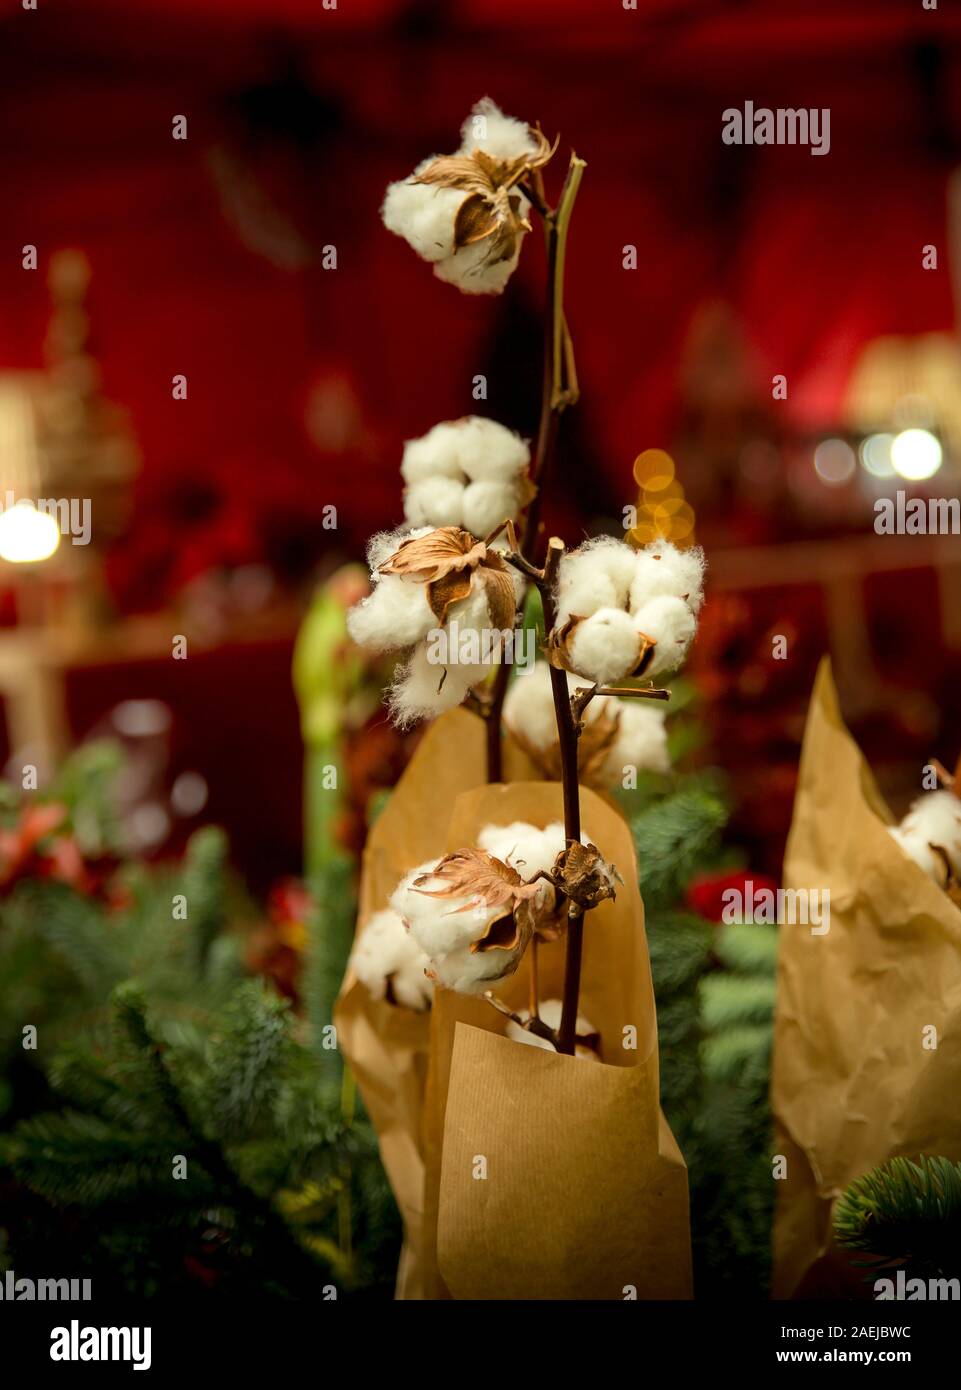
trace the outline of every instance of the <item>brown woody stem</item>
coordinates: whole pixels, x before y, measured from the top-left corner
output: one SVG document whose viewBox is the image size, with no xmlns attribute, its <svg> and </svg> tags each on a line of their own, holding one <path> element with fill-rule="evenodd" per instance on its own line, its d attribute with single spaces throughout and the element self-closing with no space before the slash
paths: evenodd
<svg viewBox="0 0 961 1390">
<path fill-rule="evenodd" d="M 586 163 L 572 153 L 566 178 L 557 207 L 550 210 L 543 196 L 543 185 L 537 170 L 531 184 L 522 189 L 543 218 L 545 234 L 547 267 L 547 285 L 540 417 L 531 476 L 537 490 L 528 508 L 520 534 L 518 552 L 525 559 L 530 559 L 537 548 L 541 500 L 546 480 L 552 470 L 560 415 L 566 406 L 576 402 L 578 395 L 572 345 L 563 310 L 563 287 L 566 241 L 572 210 Z M 502 663 L 496 673 L 486 717 L 487 782 L 501 782 L 503 774 L 501 726 L 503 705 L 510 674 L 509 666 Z"/>
</svg>

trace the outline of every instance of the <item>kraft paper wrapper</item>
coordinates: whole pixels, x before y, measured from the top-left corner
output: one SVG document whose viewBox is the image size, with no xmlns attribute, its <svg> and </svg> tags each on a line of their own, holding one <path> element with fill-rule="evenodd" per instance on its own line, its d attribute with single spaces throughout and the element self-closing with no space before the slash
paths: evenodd
<svg viewBox="0 0 961 1390">
<path fill-rule="evenodd" d="M 422 1125 L 429 1048 L 430 1012 L 417 1013 L 374 998 L 348 969 L 335 1009 L 339 1046 L 357 1082 L 363 1101 L 378 1135 L 381 1157 L 404 1221 L 405 1241 L 398 1274 L 397 1297 L 423 1297 L 421 1246 L 424 1180 Z M 486 774 L 485 730 L 479 718 L 461 707 L 444 714 L 430 726 L 369 835 L 362 860 L 358 931 L 372 914 L 384 908 L 401 878 L 418 864 L 445 853 L 450 811 L 460 792 L 484 782 Z M 530 776 L 530 764 L 508 739 L 503 750 L 507 777 Z"/>
<path fill-rule="evenodd" d="M 597 794 L 581 788 L 582 827 L 625 878 L 616 898 L 588 914 L 585 925 L 580 1012 L 603 1034 L 603 1062 L 572 1058 L 517 1043 L 502 1036 L 506 1020 L 484 1000 L 439 989 L 433 1011 L 426 1125 L 427 1165 L 424 1238 L 427 1296 L 467 1299 L 623 1299 L 630 1284 L 642 1299 L 692 1296 L 687 1168 L 660 1109 L 655 1007 L 633 844 L 625 819 Z M 540 782 L 478 788 L 457 798 L 447 848 L 474 844 L 482 827 L 521 819 L 541 826 L 563 818 L 560 785 Z M 562 997 L 564 940 L 539 947 L 540 998 Z M 530 951 L 515 974 L 495 986 L 494 993 L 516 1011 L 528 1005 Z M 626 1024 L 637 1029 L 637 1049 L 621 1046 Z M 487 1159 L 487 1179 L 472 1176 L 475 1155 Z"/>
<path fill-rule="evenodd" d="M 825 660 L 818 673 L 805 734 L 794 818 L 786 852 L 785 887 L 830 889 L 830 931 L 817 937 L 804 925 L 781 927 L 772 1088 L 778 1153 L 788 1157 L 787 1178 L 777 1183 L 773 1291 L 775 1297 L 871 1296 L 862 1270 L 854 1270 L 846 1253 L 832 1246 L 831 1227 L 834 1200 L 852 1180 L 892 1156 L 961 1155 L 961 912 L 885 832 L 891 816 L 860 753 L 843 724 L 829 666 Z M 922 1048 L 922 1030 L 929 1024 L 937 1028 L 937 1050 Z"/>
</svg>

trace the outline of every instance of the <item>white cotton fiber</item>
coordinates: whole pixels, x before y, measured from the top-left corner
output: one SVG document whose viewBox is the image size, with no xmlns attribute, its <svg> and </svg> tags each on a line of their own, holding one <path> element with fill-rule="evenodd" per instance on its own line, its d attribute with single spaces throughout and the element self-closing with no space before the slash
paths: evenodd
<svg viewBox="0 0 961 1390">
<path fill-rule="evenodd" d="M 516 519 L 521 509 L 520 478 L 526 473 L 530 460 L 529 448 L 519 436 L 494 420 L 470 415 L 461 419 L 437 424 L 424 437 L 406 442 L 400 471 L 408 487 L 405 493 L 405 514 L 411 524 L 459 525 L 482 538 L 507 518 Z M 457 484 L 466 490 L 455 493 Z"/>
<path fill-rule="evenodd" d="M 672 673 L 684 660 L 696 629 L 696 620 L 684 600 L 670 596 L 661 596 L 650 600 L 641 606 L 633 616 L 633 621 L 640 632 L 656 642 L 656 648 L 644 672 L 645 676 L 653 677 Z"/>
<path fill-rule="evenodd" d="M 371 594 L 348 611 L 347 626 L 351 638 L 360 645 L 382 651 L 393 650 L 419 642 L 437 623 L 428 603 L 425 584 L 411 581 L 395 575 L 384 575 L 374 587 Z"/>
<path fill-rule="evenodd" d="M 478 845 L 514 868 L 527 883 L 539 872 L 549 872 L 566 843 L 562 822 L 553 822 L 542 830 L 527 822 L 513 822 L 504 826 L 488 826 L 479 834 Z"/>
<path fill-rule="evenodd" d="M 635 553 L 628 545 L 611 537 L 596 537 L 563 558 L 560 567 L 558 591 L 558 613 L 561 620 L 571 615 L 589 616 L 604 607 L 626 607 L 629 590 L 635 571 Z"/>
<path fill-rule="evenodd" d="M 624 699 L 616 702 L 619 717 L 617 734 L 604 765 L 604 778 L 611 783 L 624 785 L 624 770 L 629 768 L 663 774 L 671 771 L 665 722 L 666 705 L 643 699 Z M 609 705 L 609 699 L 593 700 L 592 705 Z"/>
<path fill-rule="evenodd" d="M 463 483 L 465 479 L 459 456 L 458 441 L 461 432 L 457 422 L 441 422 L 434 426 L 422 437 L 407 441 L 404 446 L 401 468 L 402 479 L 409 485 L 439 476 L 454 478 Z"/>
<path fill-rule="evenodd" d="M 462 525 L 475 536 L 481 538 L 488 535 L 507 519 L 516 520 L 521 509 L 519 489 L 514 484 L 495 481 L 470 482 L 462 494 Z"/>
<path fill-rule="evenodd" d="M 437 263 L 451 256 L 453 249 L 454 224 L 457 211 L 465 196 L 464 191 L 403 180 L 391 184 L 388 188 L 382 210 L 382 218 L 387 229 L 404 238 L 416 253 L 428 262 Z M 417 174 L 432 161 L 426 159 L 418 167 Z"/>
<path fill-rule="evenodd" d="M 629 614 L 618 608 L 604 607 L 576 625 L 568 642 L 569 662 L 576 672 L 599 684 L 606 684 L 629 676 L 636 668 L 639 660 L 640 638 L 637 626 Z"/>
<path fill-rule="evenodd" d="M 537 145 L 526 122 L 505 115 L 489 97 L 484 97 L 476 103 L 470 116 L 466 118 L 461 130 L 462 141 L 461 152 L 467 154 L 479 149 L 499 160 L 505 161 L 537 153 Z"/>
<path fill-rule="evenodd" d="M 449 526 L 464 527 L 465 491 L 462 481 L 450 477 L 436 476 L 416 483 L 407 487 L 404 492 L 404 510 L 407 520 L 414 526 L 424 525 L 433 528 Z"/>
<path fill-rule="evenodd" d="M 947 856 L 955 876 L 961 877 L 961 800 L 948 790 L 940 790 L 923 795 L 914 802 L 899 827 L 892 828 L 890 832 L 907 854 L 914 859 L 930 877 L 943 884 L 945 876 L 944 859 L 932 851 L 931 845 L 943 850 Z"/>
<path fill-rule="evenodd" d="M 483 933 L 492 917 L 499 911 L 481 904 L 471 908 L 469 898 L 461 897 L 434 898 L 414 888 L 415 881 L 423 876 L 425 880 L 421 887 L 431 890 L 444 888 L 444 881 L 431 876 L 440 860 L 424 863 L 405 876 L 391 896 L 389 907 L 403 919 L 416 944 L 433 960 L 446 952 L 468 944 Z"/>
<path fill-rule="evenodd" d="M 530 673 L 516 678 L 509 685 L 504 705 L 503 716 L 508 729 L 519 734 L 528 744 L 541 751 L 546 751 L 558 743 L 557 728 L 549 664 L 539 660 Z M 583 717 L 588 724 L 599 717 L 610 700 L 606 697 L 592 700 L 585 709 Z M 585 678 L 565 672 L 569 696 L 584 688 L 588 683 Z"/>
<path fill-rule="evenodd" d="M 429 1007 L 433 996 L 433 984 L 424 973 L 431 962 L 405 928 L 402 917 L 393 910 L 387 909 L 373 915 L 362 929 L 352 951 L 350 963 L 357 977 L 375 999 L 384 999 L 389 981 L 393 998 L 397 1004 L 420 1012 Z"/>
<path fill-rule="evenodd" d="M 529 674 L 517 677 L 509 684 L 503 711 L 505 724 L 512 731 L 516 731 L 535 748 L 545 750 L 557 743 L 557 729 L 550 677 L 550 668 L 546 662 L 538 662 Z"/>
<path fill-rule="evenodd" d="M 451 428 L 456 431 L 455 443 L 459 465 L 468 478 L 474 481 L 509 481 L 525 471 L 530 463 L 530 449 L 521 437 L 498 422 L 485 417 L 470 416 L 452 424 Z"/>
<path fill-rule="evenodd" d="M 635 570 L 630 589 L 629 603 L 631 611 L 635 613 L 652 598 L 671 596 L 682 598 L 695 615 L 703 602 L 703 580 L 705 564 L 703 550 L 699 547 L 681 550 L 665 540 L 658 540 L 635 553 L 634 560 Z"/>
<path fill-rule="evenodd" d="M 408 523 L 390 531 L 377 532 L 370 540 L 367 547 L 367 561 L 371 574 L 371 579 L 375 584 L 385 577 L 380 574 L 380 568 L 398 549 L 404 541 L 413 538 L 418 538 L 429 533 L 433 528 L 428 526 L 413 528 Z"/>
<path fill-rule="evenodd" d="M 516 948 L 510 951 L 502 949 L 472 952 L 469 947 L 458 948 L 434 959 L 431 964 L 437 983 L 461 993 L 480 994 L 516 970 L 526 945 L 523 938 Z"/>
<path fill-rule="evenodd" d="M 505 259 L 494 260 L 492 253 L 492 241 L 487 239 L 462 247 L 453 256 L 434 262 L 434 274 L 444 282 L 452 284 L 463 292 L 474 294 L 501 294 L 517 266 L 521 246 L 525 233 L 517 236 L 513 255 Z M 521 196 L 521 216 L 525 216 L 530 204 Z"/>
<path fill-rule="evenodd" d="M 407 662 L 395 670 L 395 678 L 387 696 L 392 717 L 399 728 L 406 728 L 424 718 L 432 718 L 462 703 L 470 687 L 489 672 L 474 666 L 444 665 L 429 661 L 425 643 L 419 643 L 413 650 Z"/>
<path fill-rule="evenodd" d="M 888 827 L 888 832 L 901 848 L 923 871 L 926 875 L 939 884 L 943 884 L 945 876 L 945 865 L 940 856 L 936 855 L 923 835 L 917 832 L 906 831 L 900 826 Z"/>
<path fill-rule="evenodd" d="M 470 592 L 465 598 L 454 603 L 448 609 L 445 627 L 450 631 L 452 624 L 456 622 L 458 632 L 461 636 L 471 630 L 481 635 L 491 628 L 491 616 L 486 586 L 482 570 L 475 570 Z"/>
</svg>

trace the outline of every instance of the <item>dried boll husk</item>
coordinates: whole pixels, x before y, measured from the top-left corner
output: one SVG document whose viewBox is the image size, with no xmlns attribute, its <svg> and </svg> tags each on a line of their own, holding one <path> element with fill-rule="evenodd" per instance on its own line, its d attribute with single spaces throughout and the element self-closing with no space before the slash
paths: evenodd
<svg viewBox="0 0 961 1390">
<path fill-rule="evenodd" d="M 486 590 L 491 626 L 501 629 L 512 626 L 516 609 L 516 596 L 513 577 L 506 563 L 497 551 L 460 528 L 444 526 L 418 538 L 405 541 L 380 567 L 381 574 L 395 574 L 412 583 L 422 583 L 426 586 L 427 600 L 438 622 L 443 624 L 452 605 L 470 594 L 477 581 Z"/>
<path fill-rule="evenodd" d="M 420 866 L 403 880 L 391 898 L 391 908 L 401 916 L 418 945 L 430 959 L 429 977 L 449 988 L 475 994 L 515 971 L 533 932 L 534 923 L 527 904 L 543 895 L 540 884 L 525 884 L 515 869 L 484 850 L 468 848 L 450 854 L 435 862 Z"/>
<path fill-rule="evenodd" d="M 588 843 L 570 843 L 558 857 L 553 869 L 553 879 L 560 890 L 585 913 L 607 899 L 615 899 L 617 884 L 623 882 L 614 865 L 607 862 L 595 845 Z"/>
</svg>

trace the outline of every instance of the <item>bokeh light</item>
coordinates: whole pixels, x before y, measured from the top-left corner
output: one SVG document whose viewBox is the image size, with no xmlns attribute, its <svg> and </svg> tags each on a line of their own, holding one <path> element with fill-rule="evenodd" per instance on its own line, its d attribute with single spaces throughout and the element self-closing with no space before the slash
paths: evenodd
<svg viewBox="0 0 961 1390">
<path fill-rule="evenodd" d="M 933 434 L 923 429 L 914 428 L 903 431 L 894 438 L 891 447 L 891 461 L 896 472 L 903 478 L 914 481 L 922 480 L 932 477 L 941 466 L 943 454 L 940 442 Z"/>
<path fill-rule="evenodd" d="M 0 514 L 0 558 L 11 563 L 36 563 L 49 558 L 58 548 L 60 541 L 60 531 L 56 519 L 48 513 L 38 511 L 32 503 L 18 502 Z"/>
</svg>

